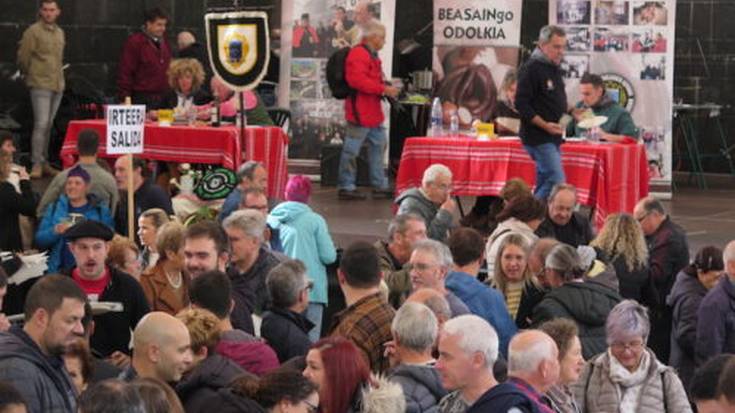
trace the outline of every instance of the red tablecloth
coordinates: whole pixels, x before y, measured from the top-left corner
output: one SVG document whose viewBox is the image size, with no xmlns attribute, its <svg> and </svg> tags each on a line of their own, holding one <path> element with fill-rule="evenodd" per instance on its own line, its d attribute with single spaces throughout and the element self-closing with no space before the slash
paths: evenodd
<svg viewBox="0 0 735 413">
<path fill-rule="evenodd" d="M 480 141 L 468 138 L 408 138 L 404 145 L 396 183 L 396 190 L 400 192 L 411 187 L 420 186 L 423 172 L 430 164 L 439 163 L 446 165 L 453 173 L 453 193 L 457 195 L 475 196 L 482 195 L 498 195 L 500 190 L 509 178 L 519 177 L 533 185 L 535 181 L 535 164 L 524 149 L 519 140 Z M 617 212 L 632 212 L 637 201 L 648 194 L 648 176 L 645 150 L 642 145 L 618 144 L 565 143 L 561 147 L 563 165 L 567 181 L 577 187 L 579 202 L 595 208 L 594 222 L 598 228 L 602 225 L 606 215 Z"/>
<path fill-rule="evenodd" d="M 140 157 L 148 159 L 177 162 L 216 164 L 235 170 L 242 162 L 242 149 L 245 148 L 245 160 L 256 160 L 264 163 L 269 173 L 268 197 L 282 198 L 287 178 L 287 153 L 288 137 L 280 127 L 247 127 L 243 144 L 239 138 L 239 131 L 235 126 L 211 127 L 168 126 L 164 127 L 148 122 L 145 127 L 144 152 Z M 82 129 L 90 128 L 96 130 L 100 136 L 99 157 L 118 157 L 106 153 L 106 125 L 104 120 L 70 121 L 60 155 L 65 168 L 71 166 L 75 161 L 77 136 Z"/>
</svg>

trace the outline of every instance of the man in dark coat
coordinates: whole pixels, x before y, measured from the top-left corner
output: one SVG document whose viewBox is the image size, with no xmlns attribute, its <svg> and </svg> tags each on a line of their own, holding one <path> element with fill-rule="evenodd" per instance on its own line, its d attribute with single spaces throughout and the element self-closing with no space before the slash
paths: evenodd
<svg viewBox="0 0 735 413">
<path fill-rule="evenodd" d="M 695 351 L 696 364 L 701 365 L 713 356 L 724 353 L 735 353 L 735 241 L 731 241 L 724 250 L 723 259 L 725 266 L 725 274 L 715 286 L 707 294 L 699 307 L 698 318 L 707 321 L 698 323 Z"/>
<path fill-rule="evenodd" d="M 575 247 L 582 245 L 588 245 L 594 237 L 593 231 L 589 220 L 583 214 L 575 211 L 577 204 L 577 194 L 576 189 L 573 185 L 562 183 L 554 186 L 549 196 L 548 200 L 547 215 L 535 232 L 540 238 L 553 238 L 559 241 Z"/>
<path fill-rule="evenodd" d="M 58 275 L 49 275 L 40 279 L 29 291 L 25 304 L 25 324 L 23 328 L 12 327 L 9 332 L 0 333 L 0 380 L 9 382 L 23 395 L 29 412 L 34 413 L 54 412 L 63 413 L 75 413 L 77 409 L 75 388 L 65 368 L 62 356 L 68 346 L 83 335 L 82 319 L 84 315 L 84 304 L 87 298 L 83 291 L 69 278 Z"/>
<path fill-rule="evenodd" d="M 311 344 L 308 333 L 315 325 L 303 315 L 309 304 L 309 290 L 313 284 L 308 280 L 304 264 L 297 260 L 288 260 L 278 265 L 269 272 L 266 281 L 267 289 L 272 301 L 272 308 L 264 313 L 261 328 L 261 335 L 273 348 L 278 356 L 279 361 L 283 363 L 297 356 L 305 356 Z"/>
<path fill-rule="evenodd" d="M 679 271 L 689 264 L 689 252 L 688 243 L 685 231 L 678 225 L 671 221 L 660 201 L 649 196 L 639 201 L 634 210 L 634 216 L 639 222 L 646 238 L 649 252 L 649 272 L 652 286 L 655 291 L 657 303 L 650 308 L 651 316 L 651 332 L 648 342 L 650 347 L 660 360 L 668 360 L 670 356 L 670 341 L 672 321 L 672 309 L 666 303 L 666 298 L 669 294 Z"/>
<path fill-rule="evenodd" d="M 442 385 L 439 373 L 434 366 L 436 361 L 431 354 L 438 334 L 438 322 L 432 311 L 423 304 L 408 302 L 401 306 L 394 317 L 391 328 L 393 337 L 392 358 L 398 365 L 389 374 L 389 380 L 401 384 L 406 402 L 406 413 L 438 412 L 438 402 L 445 396 L 447 392 Z"/>
<path fill-rule="evenodd" d="M 109 248 L 108 243 L 114 235 L 111 229 L 98 221 L 86 220 L 71 227 L 64 233 L 76 264 L 69 275 L 82 289 L 92 301 L 120 303 L 121 308 L 94 317 L 95 330 L 90 339 L 91 347 L 105 357 L 111 357 L 116 365 L 125 364 L 128 358 L 131 335 L 130 331 L 135 328 L 141 318 L 150 311 L 148 303 L 141 286 L 131 275 L 106 265 L 107 253 Z"/>
</svg>

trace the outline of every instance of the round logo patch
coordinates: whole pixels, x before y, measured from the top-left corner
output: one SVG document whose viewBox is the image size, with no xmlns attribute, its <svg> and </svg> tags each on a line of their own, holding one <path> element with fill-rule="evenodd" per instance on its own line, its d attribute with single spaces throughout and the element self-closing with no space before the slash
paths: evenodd
<svg viewBox="0 0 735 413">
<path fill-rule="evenodd" d="M 601 75 L 606 91 L 610 97 L 629 112 L 632 112 L 635 105 L 635 93 L 632 83 L 618 74 L 608 73 Z"/>
<path fill-rule="evenodd" d="M 225 168 L 216 168 L 205 172 L 193 192 L 202 200 L 215 200 L 227 197 L 237 184 L 237 178 L 234 172 Z"/>
</svg>

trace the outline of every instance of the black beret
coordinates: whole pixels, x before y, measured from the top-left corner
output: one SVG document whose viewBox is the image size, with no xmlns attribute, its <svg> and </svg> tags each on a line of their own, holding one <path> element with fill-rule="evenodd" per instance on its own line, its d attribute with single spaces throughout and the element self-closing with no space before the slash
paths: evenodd
<svg viewBox="0 0 735 413">
<path fill-rule="evenodd" d="M 101 222 L 93 220 L 84 220 L 74 225 L 65 231 L 63 235 L 67 240 L 74 240 L 82 238 L 97 238 L 105 241 L 109 241 L 113 238 L 114 234 L 113 230 Z"/>
</svg>

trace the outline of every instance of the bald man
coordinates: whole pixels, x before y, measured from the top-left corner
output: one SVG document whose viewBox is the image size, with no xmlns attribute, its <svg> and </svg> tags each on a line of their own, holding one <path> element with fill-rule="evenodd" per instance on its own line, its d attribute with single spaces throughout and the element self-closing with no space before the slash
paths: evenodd
<svg viewBox="0 0 735 413">
<path fill-rule="evenodd" d="M 468 409 L 466 413 L 495 412 L 531 412 L 552 413 L 553 411 L 543 394 L 556 383 L 559 377 L 560 369 L 557 346 L 550 336 L 538 330 L 526 330 L 516 335 L 511 341 L 509 347 L 508 378 L 506 382 L 491 389 Z"/>
<path fill-rule="evenodd" d="M 151 312 L 141 319 L 133 333 L 133 345 L 134 351 L 130 367 L 121 374 L 120 379 L 127 381 L 131 381 L 138 377 L 149 377 L 158 379 L 167 383 L 174 383 L 179 381 L 192 362 L 192 355 L 190 345 L 190 335 L 186 326 L 178 319 L 164 312 Z"/>
</svg>

